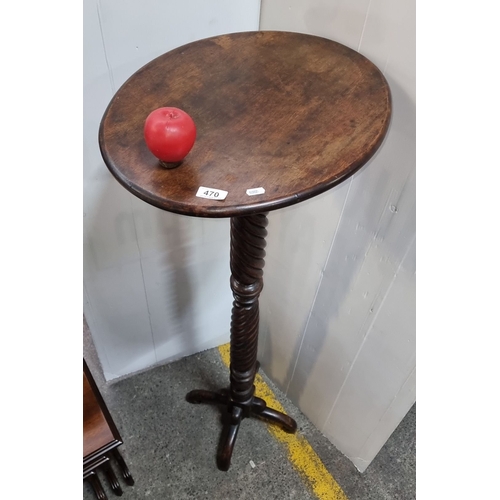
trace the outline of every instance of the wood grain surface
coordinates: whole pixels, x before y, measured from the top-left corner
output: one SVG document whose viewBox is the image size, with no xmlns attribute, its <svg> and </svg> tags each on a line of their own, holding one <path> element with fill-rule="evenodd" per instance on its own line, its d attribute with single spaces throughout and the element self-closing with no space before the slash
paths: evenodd
<svg viewBox="0 0 500 500">
<path fill-rule="evenodd" d="M 376 66 L 354 50 L 328 39 L 298 33 L 261 31 L 229 34 L 193 42 L 158 57 L 133 74 L 116 93 L 103 116 L 99 133 L 99 143 L 104 161 L 115 178 L 132 193 L 154 206 L 180 214 L 204 217 L 229 217 L 259 213 L 287 206 L 321 193 L 345 180 L 370 159 L 382 142 L 388 128 L 391 112 L 391 99 L 388 84 Z M 190 114 L 197 127 L 197 138 L 193 148 L 178 168 L 164 169 L 146 147 L 143 135 L 144 121 L 150 112 L 161 106 L 176 106 Z M 200 186 L 228 191 L 225 201 L 203 199 L 195 196 Z M 264 188 L 265 193 L 249 197 L 247 189 Z"/>
<path fill-rule="evenodd" d="M 96 397 L 95 396 L 85 372 L 83 374 L 83 458 L 91 454 L 115 441 L 115 437 L 107 421 Z"/>
</svg>

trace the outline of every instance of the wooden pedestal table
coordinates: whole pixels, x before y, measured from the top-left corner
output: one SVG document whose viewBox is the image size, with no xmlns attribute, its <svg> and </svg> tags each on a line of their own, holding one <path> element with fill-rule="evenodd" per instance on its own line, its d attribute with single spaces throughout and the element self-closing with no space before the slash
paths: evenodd
<svg viewBox="0 0 500 500">
<path fill-rule="evenodd" d="M 359 53 L 331 40 L 297 33 L 264 31 L 229 34 L 193 42 L 158 57 L 140 69 L 125 82 L 112 99 L 102 119 L 99 135 L 100 151 L 109 170 L 125 188 L 142 200 L 163 210 L 189 216 L 231 218 L 231 286 L 234 297 L 231 325 L 230 388 L 219 392 L 196 390 L 186 396 L 193 403 L 212 403 L 224 406 L 225 422 L 217 458 L 218 468 L 228 470 L 237 433 L 242 419 L 255 415 L 282 426 L 287 432 L 296 432 L 296 423 L 292 418 L 267 407 L 265 401 L 254 395 L 259 317 L 258 298 L 262 289 L 268 212 L 300 202 L 326 191 L 348 178 L 370 159 L 383 141 L 390 121 L 391 102 L 388 84 L 378 68 Z M 165 169 L 147 148 L 143 135 L 144 121 L 152 110 L 166 106 L 178 107 L 190 114 L 197 126 L 197 138 L 193 148 L 181 165 L 173 169 Z"/>
</svg>

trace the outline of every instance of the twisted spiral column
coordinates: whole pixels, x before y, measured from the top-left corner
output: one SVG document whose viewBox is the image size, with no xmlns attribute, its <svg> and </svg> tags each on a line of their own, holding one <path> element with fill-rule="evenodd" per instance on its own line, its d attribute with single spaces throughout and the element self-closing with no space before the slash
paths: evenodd
<svg viewBox="0 0 500 500">
<path fill-rule="evenodd" d="M 231 287 L 234 297 L 231 320 L 231 333 L 230 352 L 231 356 L 230 377 L 231 384 L 230 395 L 233 401 L 245 405 L 250 405 L 254 394 L 254 383 L 256 368 L 258 338 L 259 310 L 258 299 L 263 287 L 263 273 L 268 220 L 267 213 L 231 218 L 231 246 L 230 251 L 231 281 Z"/>
<path fill-rule="evenodd" d="M 263 287 L 263 273 L 268 220 L 267 213 L 231 218 L 231 235 L 230 258 L 231 276 L 230 283 L 234 298 L 231 320 L 230 363 L 230 390 L 220 391 L 194 390 L 187 394 L 187 401 L 196 404 L 203 403 L 224 405 L 226 407 L 222 417 L 224 423 L 217 453 L 217 465 L 220 470 L 228 471 L 241 420 L 253 415 L 280 426 L 285 432 L 294 433 L 298 427 L 295 420 L 283 413 L 268 407 L 264 400 L 253 395 L 255 391 L 254 382 L 257 369 L 257 358 L 259 315 L 259 306 L 258 299 Z"/>
</svg>

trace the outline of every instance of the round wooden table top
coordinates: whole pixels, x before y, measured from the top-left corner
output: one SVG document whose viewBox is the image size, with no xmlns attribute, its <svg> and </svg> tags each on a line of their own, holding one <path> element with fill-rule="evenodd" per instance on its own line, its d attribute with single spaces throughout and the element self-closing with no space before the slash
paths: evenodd
<svg viewBox="0 0 500 500">
<path fill-rule="evenodd" d="M 328 39 L 303 34 L 284 32 L 261 31 L 228 34 L 194 42 L 175 49 L 151 61 L 129 78 L 113 97 L 103 117 L 99 133 L 99 142 L 103 158 L 110 171 L 123 186 L 139 198 L 159 208 L 184 215 L 207 217 L 232 217 L 269 211 L 296 203 L 321 193 L 345 180 L 368 161 L 379 147 L 387 131 L 391 113 L 391 99 L 388 84 L 376 66 L 354 50 Z M 147 148 L 143 134 L 144 122 L 151 111 L 164 105 L 184 109 L 193 119 L 198 130 L 195 145 L 179 167 L 172 169 L 165 169 Z M 200 187 L 228 191 L 225 200 L 207 199 L 196 196 Z M 257 189 L 261 194 L 248 194 L 247 190 Z"/>
</svg>

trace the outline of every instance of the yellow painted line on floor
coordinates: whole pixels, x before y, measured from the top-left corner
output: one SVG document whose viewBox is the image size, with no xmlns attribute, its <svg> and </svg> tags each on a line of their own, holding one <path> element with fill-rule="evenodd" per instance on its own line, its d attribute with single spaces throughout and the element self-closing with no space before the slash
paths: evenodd
<svg viewBox="0 0 500 500">
<path fill-rule="evenodd" d="M 267 429 L 278 441 L 285 445 L 288 451 L 288 457 L 291 463 L 308 485 L 309 484 L 317 498 L 321 500 L 349 500 L 339 485 L 330 474 L 307 440 L 297 432 L 293 434 L 286 433 L 277 426 L 268 424 Z M 281 412 L 286 413 L 284 409 L 275 396 L 273 392 L 263 379 L 258 373 L 255 379 L 256 396 L 260 397 L 265 400 L 269 407 Z M 230 364 L 230 343 L 219 346 L 219 350 L 222 360 L 228 368 Z"/>
</svg>

